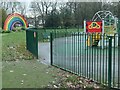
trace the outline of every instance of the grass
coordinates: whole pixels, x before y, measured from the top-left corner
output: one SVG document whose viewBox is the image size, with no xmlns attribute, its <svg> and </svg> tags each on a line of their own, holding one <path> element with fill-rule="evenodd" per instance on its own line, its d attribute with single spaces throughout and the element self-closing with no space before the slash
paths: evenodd
<svg viewBox="0 0 120 90">
<path fill-rule="evenodd" d="M 2 34 L 0 32 L 0 61 L 2 57 Z"/>
<path fill-rule="evenodd" d="M 30 59 L 28 60 L 35 58 L 31 55 L 33 54 L 31 54 L 24 48 L 26 48 L 25 45 L 26 45 L 25 38 L 25 32 L 21 31 L 23 32 L 18 32 L 6 33 L 2 34 L 2 60 L 4 61 L 8 60 L 12 61 L 16 61 L 18 59 Z"/>
<path fill-rule="evenodd" d="M 3 81 L 2 79 L 3 84 L 2 87 L 5 88 L 42 88 L 47 86 L 51 82 L 55 80 L 54 77 L 53 78 L 55 72 L 53 73 L 52 74 L 50 70 L 54 70 L 53 69 L 52 67 L 49 71 L 48 68 L 48 66 L 44 65 L 39 62 L 36 62 L 36 60 L 29 61 L 21 60 L 23 61 L 18 61 L 14 62 L 16 61 L 7 62 L 3 62 L 3 69 L 2 73 L 3 71 L 2 77 Z"/>
</svg>

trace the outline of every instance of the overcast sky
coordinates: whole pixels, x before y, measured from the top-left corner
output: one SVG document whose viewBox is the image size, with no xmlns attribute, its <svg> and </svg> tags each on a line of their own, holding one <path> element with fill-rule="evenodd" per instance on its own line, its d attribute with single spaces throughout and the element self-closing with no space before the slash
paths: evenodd
<svg viewBox="0 0 120 90">
<path fill-rule="evenodd" d="M 41 1 L 52 2 L 57 2 L 55 1 L 60 2 L 62 1 L 63 2 L 71 1 L 72 2 L 95 2 L 100 1 L 107 2 L 105 1 L 109 2 L 108 1 L 112 2 L 116 2 L 120 1 L 120 0 L 0 0 L 2 2 L 12 2 L 19 1 L 24 2 L 28 2 L 28 3 L 32 1 L 37 1 L 37 2 Z"/>
<path fill-rule="evenodd" d="M 55 1 L 60 2 L 62 1 L 63 2 L 71 1 L 72 2 L 95 2 L 99 1 L 106 2 L 107 1 L 108 3 L 108 1 L 112 2 L 116 2 L 120 1 L 120 0 L 0 0 L 2 2 L 12 2 L 19 1 L 24 2 L 28 2 L 28 3 L 32 1 L 39 1 L 37 2 L 41 1 L 52 2 L 57 2 Z"/>
<path fill-rule="evenodd" d="M 120 0 L 2 0 L 0 1 L 4 1 L 7 2 L 5 1 L 12 2 L 16 2 L 17 1 L 24 2 L 25 6 L 26 4 L 26 9 L 27 13 L 26 14 L 31 16 L 31 12 L 29 12 L 29 10 L 30 6 L 29 6 L 32 1 L 37 1 L 38 2 L 42 1 L 51 2 L 66 2 L 70 1 L 71 2 L 94 2 L 98 1 L 102 2 L 100 1 L 105 2 L 116 2 L 120 1 Z"/>
<path fill-rule="evenodd" d="M 120 0 L 17 0 L 23 2 L 28 2 L 28 3 L 32 1 L 39 1 L 37 2 L 41 1 L 52 2 L 57 2 L 55 1 L 59 2 L 60 1 L 65 2 L 69 1 L 74 2 L 94 2 L 98 1 L 107 2 L 105 1 L 110 2 L 116 2 L 120 1 Z M 14 1 L 15 0 L 13 0 L 13 1 Z"/>
</svg>

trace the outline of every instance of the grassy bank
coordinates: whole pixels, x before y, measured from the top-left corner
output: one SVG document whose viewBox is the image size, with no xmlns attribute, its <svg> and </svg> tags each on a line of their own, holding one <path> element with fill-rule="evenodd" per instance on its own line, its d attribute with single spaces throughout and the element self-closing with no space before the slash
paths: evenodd
<svg viewBox="0 0 120 90">
<path fill-rule="evenodd" d="M 30 54 L 26 49 L 26 45 L 25 47 L 26 43 L 25 37 L 25 33 L 23 30 L 22 32 L 18 32 L 6 33 L 2 34 L 2 60 L 5 61 L 9 61 L 7 60 L 13 61 L 17 61 L 15 60 L 22 59 L 22 60 L 25 59 L 30 59 L 28 60 L 35 58 L 31 55 L 33 54 Z"/>
</svg>

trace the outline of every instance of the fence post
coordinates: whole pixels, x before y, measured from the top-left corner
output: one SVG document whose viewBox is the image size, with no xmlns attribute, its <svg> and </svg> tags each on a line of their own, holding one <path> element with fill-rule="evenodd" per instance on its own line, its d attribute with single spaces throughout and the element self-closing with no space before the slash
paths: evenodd
<svg viewBox="0 0 120 90">
<path fill-rule="evenodd" d="M 111 74 L 112 70 L 112 36 L 107 37 L 109 38 L 109 42 L 108 53 L 108 87 L 111 88 L 111 80 L 112 76 L 111 78 L 112 72 Z"/>
<path fill-rule="evenodd" d="M 119 15 L 118 26 L 118 81 L 119 85 L 118 83 L 118 88 L 120 88 L 120 76 L 119 78 L 120 74 L 120 59 L 119 61 L 120 57 L 120 17 Z M 120 4 L 119 7 L 120 9 Z"/>
<path fill-rule="evenodd" d="M 36 33 L 36 53 L 37 55 L 36 54 L 38 60 L 38 32 L 34 32 Z"/>
<path fill-rule="evenodd" d="M 52 39 L 53 41 L 52 33 L 50 33 L 50 57 L 51 65 L 53 65 L 53 52 L 52 49 L 53 51 L 52 46 Z"/>
<path fill-rule="evenodd" d="M 118 20 L 118 26 L 117 29 L 118 27 L 117 33 L 118 31 L 118 45 L 120 48 L 120 20 Z"/>
<path fill-rule="evenodd" d="M 26 29 L 26 48 L 28 51 L 28 31 Z"/>
</svg>

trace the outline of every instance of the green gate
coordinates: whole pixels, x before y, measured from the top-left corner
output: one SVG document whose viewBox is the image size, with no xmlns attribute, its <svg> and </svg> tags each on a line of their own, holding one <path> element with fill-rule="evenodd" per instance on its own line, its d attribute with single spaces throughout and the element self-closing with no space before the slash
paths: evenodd
<svg viewBox="0 0 120 90">
<path fill-rule="evenodd" d="M 27 50 L 31 52 L 34 56 L 36 56 L 37 59 L 38 57 L 38 32 L 36 30 L 32 29 L 27 29 L 26 32 L 26 46 Z"/>
</svg>

